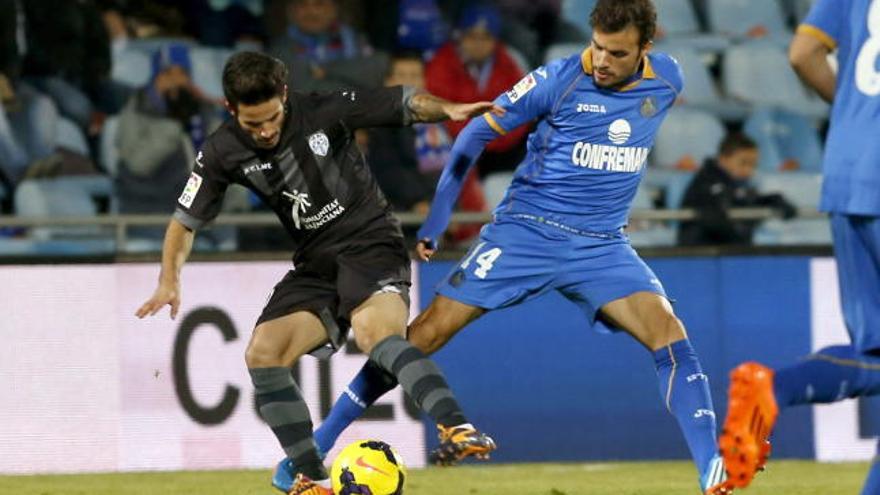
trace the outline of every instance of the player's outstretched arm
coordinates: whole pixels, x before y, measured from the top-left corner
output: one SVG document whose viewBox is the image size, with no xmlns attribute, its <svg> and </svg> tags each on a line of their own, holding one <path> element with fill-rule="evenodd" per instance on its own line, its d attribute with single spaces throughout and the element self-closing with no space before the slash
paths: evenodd
<svg viewBox="0 0 880 495">
<path fill-rule="evenodd" d="M 415 94 L 406 102 L 413 122 L 437 122 L 448 119 L 456 121 L 466 120 L 490 112 L 502 115 L 505 111 L 500 107 L 492 102 L 486 101 L 471 103 L 454 103 L 425 92 Z"/>
<path fill-rule="evenodd" d="M 836 88 L 836 77 L 828 60 L 829 48 L 813 35 L 802 33 L 796 33 L 789 49 L 789 61 L 795 71 L 804 83 L 813 88 L 826 102 L 832 102 Z"/>
<path fill-rule="evenodd" d="M 152 296 L 136 312 L 137 317 L 153 316 L 166 305 L 171 305 L 170 315 L 172 319 L 176 318 L 180 304 L 180 270 L 191 252 L 194 236 L 194 232 L 175 219 L 172 219 L 166 231 L 162 254 L 162 264 L 158 286 Z"/>
<path fill-rule="evenodd" d="M 417 253 L 422 260 L 427 261 L 434 253 L 437 248 L 437 239 L 447 228 L 453 207 L 458 198 L 463 182 L 469 171 L 487 144 L 498 135 L 489 125 L 484 118 L 476 118 L 465 127 L 456 139 L 437 186 L 429 215 L 418 233 Z"/>
</svg>

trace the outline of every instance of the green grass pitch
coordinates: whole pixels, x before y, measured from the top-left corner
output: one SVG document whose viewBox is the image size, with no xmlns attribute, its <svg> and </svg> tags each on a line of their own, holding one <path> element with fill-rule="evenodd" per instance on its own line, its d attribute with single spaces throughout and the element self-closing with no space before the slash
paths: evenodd
<svg viewBox="0 0 880 495">
<path fill-rule="evenodd" d="M 591 464 L 539 464 L 471 465 L 455 468 L 411 470 L 404 495 L 698 495 L 699 491 L 691 464 L 683 462 L 622 463 Z M 0 495 L 267 495 L 278 494 L 269 485 L 269 470 L 253 471 L 229 471 L 117 474 L 34 476 L 0 476 Z M 737 492 L 747 495 L 857 495 L 868 466 L 863 463 L 825 464 L 803 461 L 771 461 L 768 472 L 762 473 L 751 488 Z"/>
</svg>

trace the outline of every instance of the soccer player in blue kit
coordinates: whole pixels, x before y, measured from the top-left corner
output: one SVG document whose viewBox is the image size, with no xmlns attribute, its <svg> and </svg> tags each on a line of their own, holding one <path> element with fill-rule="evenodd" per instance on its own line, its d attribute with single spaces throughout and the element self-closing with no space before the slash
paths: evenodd
<svg viewBox="0 0 880 495">
<path fill-rule="evenodd" d="M 720 442 L 730 475 L 729 482 L 738 487 L 748 486 L 756 472 L 764 467 L 769 451 L 768 437 L 775 423 L 779 409 L 804 404 L 837 402 L 841 399 L 880 394 L 880 264 L 880 67 L 880 0 L 818 0 L 798 29 L 790 48 L 790 60 L 798 75 L 823 98 L 833 104 L 824 158 L 824 177 L 820 209 L 829 212 L 844 320 L 850 337 L 850 344 L 827 347 L 790 366 L 773 370 L 757 363 L 744 363 L 731 373 L 729 409 Z M 875 461 L 862 491 L 863 495 L 880 495 L 880 463 Z M 836 77 L 826 56 L 837 48 L 838 70 Z"/>
<path fill-rule="evenodd" d="M 675 315 L 660 281 L 633 249 L 623 231 L 658 128 L 683 88 L 682 73 L 676 61 L 667 55 L 649 53 L 656 28 L 656 10 L 651 0 L 599 0 L 589 18 L 594 31 L 590 45 L 582 53 L 552 62 L 533 71 L 494 102 L 506 111 L 473 119 L 458 137 L 439 183 L 431 211 L 419 234 L 418 254 L 427 261 L 437 248 L 437 238 L 444 232 L 464 178 L 488 141 L 534 119 L 538 124 L 528 140 L 528 152 L 504 198 L 469 253 L 438 286 L 437 295 L 428 308 L 410 324 L 408 340 L 426 354 L 438 350 L 463 327 L 486 312 L 516 305 L 555 289 L 578 306 L 599 332 L 626 331 L 652 352 L 665 405 L 677 419 L 699 472 L 702 494 L 730 494 L 716 441 L 716 423 L 708 382 L 683 325 Z M 318 446 L 326 453 L 344 427 L 396 383 L 369 363 L 355 378 L 316 433 Z M 450 465 L 466 455 L 486 456 L 488 449 L 455 440 L 456 431 L 440 430 L 441 446 L 431 462 Z"/>
</svg>

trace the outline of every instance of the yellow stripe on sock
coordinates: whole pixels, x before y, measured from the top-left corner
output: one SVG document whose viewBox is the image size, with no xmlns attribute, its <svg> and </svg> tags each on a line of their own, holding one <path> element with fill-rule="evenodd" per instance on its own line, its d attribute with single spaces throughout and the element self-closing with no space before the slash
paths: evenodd
<svg viewBox="0 0 880 495">
<path fill-rule="evenodd" d="M 854 367 L 869 370 L 880 371 L 880 364 L 873 364 L 862 362 L 856 360 L 842 359 L 831 356 L 820 354 L 815 354 L 807 357 L 807 359 L 815 359 L 829 362 L 837 365 L 849 367 Z"/>
<path fill-rule="evenodd" d="M 677 363 L 676 361 L 670 344 L 666 346 L 673 364 L 669 379 L 667 392 L 666 397 L 666 404 L 667 410 L 671 412 L 671 398 L 673 383 L 677 367 Z"/>
</svg>

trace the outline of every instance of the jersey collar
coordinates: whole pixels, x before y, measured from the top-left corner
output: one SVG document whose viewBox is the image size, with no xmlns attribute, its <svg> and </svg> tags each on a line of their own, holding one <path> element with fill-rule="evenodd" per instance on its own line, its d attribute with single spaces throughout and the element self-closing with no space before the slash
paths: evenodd
<svg viewBox="0 0 880 495">
<path fill-rule="evenodd" d="M 642 66 L 638 72 L 632 77 L 629 83 L 619 89 L 618 91 L 626 91 L 634 88 L 645 79 L 655 79 L 656 75 L 650 62 L 649 58 L 646 54 L 642 62 Z M 581 54 L 581 62 L 584 73 L 591 75 L 593 71 L 591 55 L 592 51 L 591 47 L 587 47 Z"/>
</svg>

